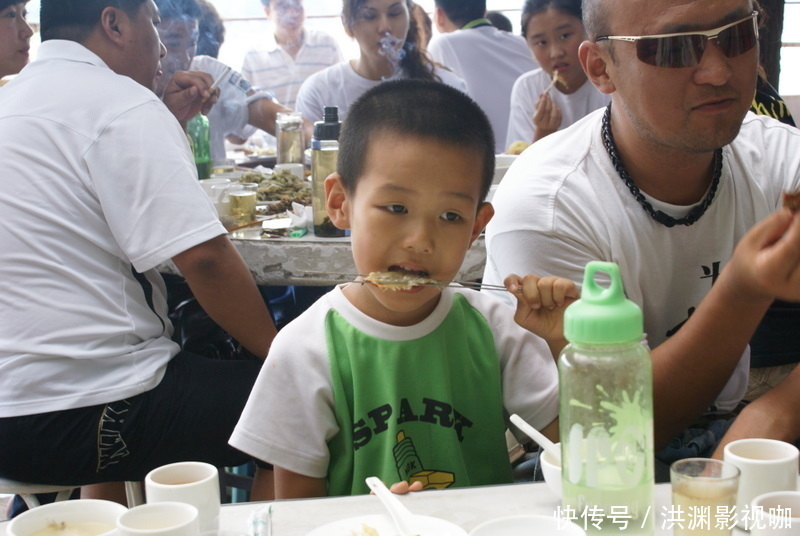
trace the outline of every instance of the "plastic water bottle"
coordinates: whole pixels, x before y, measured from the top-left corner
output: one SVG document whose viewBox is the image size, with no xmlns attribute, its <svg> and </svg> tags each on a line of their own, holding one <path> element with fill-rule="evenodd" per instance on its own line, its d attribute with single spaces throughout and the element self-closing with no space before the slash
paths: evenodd
<svg viewBox="0 0 800 536">
<path fill-rule="evenodd" d="M 654 531 L 653 490 L 654 486 L 653 447 L 652 368 L 649 350 L 643 343 L 643 322 L 641 309 L 625 297 L 619 267 L 614 263 L 590 262 L 586 267 L 581 298 L 565 310 L 564 333 L 569 343 L 558 359 L 560 428 L 562 459 L 563 514 L 568 513 L 590 533 L 620 532 L 633 535 L 652 535 Z M 604 272 L 611 281 L 607 288 L 594 280 L 597 272 Z"/>
<path fill-rule="evenodd" d="M 345 231 L 334 226 L 330 220 L 326 209 L 324 183 L 326 178 L 332 173 L 336 172 L 339 148 L 338 140 L 341 126 L 338 114 L 338 107 L 327 105 L 324 109 L 323 121 L 315 122 L 311 146 L 312 201 L 314 228 L 314 235 L 324 237 L 340 237 L 345 236 Z"/>
<path fill-rule="evenodd" d="M 198 179 L 206 179 L 210 177 L 212 167 L 212 163 L 210 151 L 210 131 L 209 122 L 206 116 L 202 114 L 198 114 L 188 121 L 187 127 L 187 131 L 192 141 L 191 145 L 198 174 Z"/>
</svg>

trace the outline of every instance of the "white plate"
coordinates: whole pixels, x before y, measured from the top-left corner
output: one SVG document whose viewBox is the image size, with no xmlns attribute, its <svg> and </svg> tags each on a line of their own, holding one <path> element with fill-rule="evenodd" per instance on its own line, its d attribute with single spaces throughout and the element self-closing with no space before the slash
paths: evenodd
<svg viewBox="0 0 800 536">
<path fill-rule="evenodd" d="M 365 525 L 378 531 L 378 536 L 397 536 L 398 532 L 388 514 L 378 514 L 380 515 L 361 516 L 349 518 L 329 523 L 310 532 L 306 536 L 363 536 L 362 527 Z M 415 520 L 419 523 L 413 528 L 422 536 L 468 536 L 465 530 L 452 523 L 436 517 L 418 515 Z"/>
<path fill-rule="evenodd" d="M 585 531 L 579 526 L 573 523 L 558 519 L 554 516 L 542 515 L 520 515 L 495 519 L 484 523 L 476 527 L 470 532 L 468 536 L 528 536 L 532 535 L 541 536 L 585 536 Z"/>
</svg>

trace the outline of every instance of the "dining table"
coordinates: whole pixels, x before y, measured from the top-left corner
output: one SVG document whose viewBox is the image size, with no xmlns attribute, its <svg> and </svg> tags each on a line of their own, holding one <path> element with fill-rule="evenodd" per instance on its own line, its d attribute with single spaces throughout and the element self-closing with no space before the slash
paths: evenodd
<svg viewBox="0 0 800 536">
<path fill-rule="evenodd" d="M 347 276 L 355 276 L 357 272 L 352 256 L 350 237 L 335 238 L 319 237 L 310 232 L 299 238 L 263 236 L 269 233 L 269 229 L 254 227 L 229 233 L 232 242 L 248 267 L 257 284 L 283 286 L 289 285 L 310 286 L 330 285 L 347 280 Z M 485 262 L 485 246 L 484 237 L 480 236 L 468 251 L 457 276 L 458 280 L 473 281 L 482 278 Z M 158 270 L 163 273 L 181 274 L 171 260 L 159 265 Z"/>
<path fill-rule="evenodd" d="M 456 524 L 468 532 L 481 524 L 491 520 L 505 517 L 535 514 L 549 516 L 563 515 L 560 498 L 543 482 L 524 483 L 424 491 L 398 496 L 399 500 L 413 513 L 441 518 Z M 324 525 L 345 519 L 386 513 L 377 495 L 366 495 L 353 496 L 235 503 L 223 505 L 220 514 L 220 536 L 304 536 Z M 671 488 L 669 483 L 655 484 L 652 514 L 655 536 L 673 535 L 673 528 L 669 521 L 671 506 Z M 0 536 L 7 536 L 8 521 L 0 522 Z M 739 528 L 733 528 L 733 536 L 747 536 L 747 532 Z"/>
</svg>

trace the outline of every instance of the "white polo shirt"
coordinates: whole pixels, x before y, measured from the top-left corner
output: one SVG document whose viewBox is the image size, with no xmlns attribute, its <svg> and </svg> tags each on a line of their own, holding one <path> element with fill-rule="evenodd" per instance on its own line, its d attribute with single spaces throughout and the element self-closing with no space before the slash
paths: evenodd
<svg viewBox="0 0 800 536">
<path fill-rule="evenodd" d="M 42 43 L 36 59 L 0 91 L 0 159 L 3 163 L 3 183 L 0 194 L 0 417 L 25 415 L 100 404 L 145 392 L 158 385 L 168 362 L 179 350 L 170 339 L 172 328 L 167 315 L 164 283 L 154 267 L 178 254 L 225 232 L 199 183 L 185 133 L 155 94 L 127 77 L 115 74 L 100 58 L 76 42 L 53 40 Z"/>
<path fill-rule="evenodd" d="M 279 46 L 274 39 L 274 34 L 270 31 L 263 47 L 250 50 L 245 56 L 241 74 L 255 86 L 263 90 L 272 92 L 280 103 L 294 110 L 296 97 L 303 82 L 311 75 L 344 60 L 338 44 L 334 38 L 326 33 L 305 27 L 304 32 L 304 42 L 295 59 Z"/>
<path fill-rule="evenodd" d="M 504 153 L 510 106 L 510 99 L 512 87 L 519 76 L 538 67 L 524 39 L 520 36 L 501 31 L 492 26 L 481 26 L 439 35 L 432 40 L 428 48 L 428 52 L 434 60 L 451 69 L 466 82 L 468 94 L 479 104 L 490 120 L 494 132 L 496 153 Z"/>
</svg>

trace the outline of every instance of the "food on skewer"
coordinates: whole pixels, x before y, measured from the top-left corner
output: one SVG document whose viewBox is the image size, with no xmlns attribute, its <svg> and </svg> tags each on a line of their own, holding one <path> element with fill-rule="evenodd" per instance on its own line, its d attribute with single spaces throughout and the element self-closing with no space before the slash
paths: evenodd
<svg viewBox="0 0 800 536">
<path fill-rule="evenodd" d="M 800 212 L 800 191 L 792 193 L 790 192 L 784 192 L 782 198 L 783 206 L 793 212 Z"/>
<path fill-rule="evenodd" d="M 546 95 L 550 91 L 555 84 L 560 82 L 564 89 L 569 89 L 565 79 L 562 77 L 558 71 L 553 71 L 552 79 L 550 83 L 547 87 L 544 92 Z"/>
<path fill-rule="evenodd" d="M 388 272 L 370 272 L 363 280 L 380 288 L 396 291 L 401 290 L 409 290 L 417 286 L 432 285 L 439 284 L 436 280 L 411 273 L 396 271 Z"/>
</svg>

